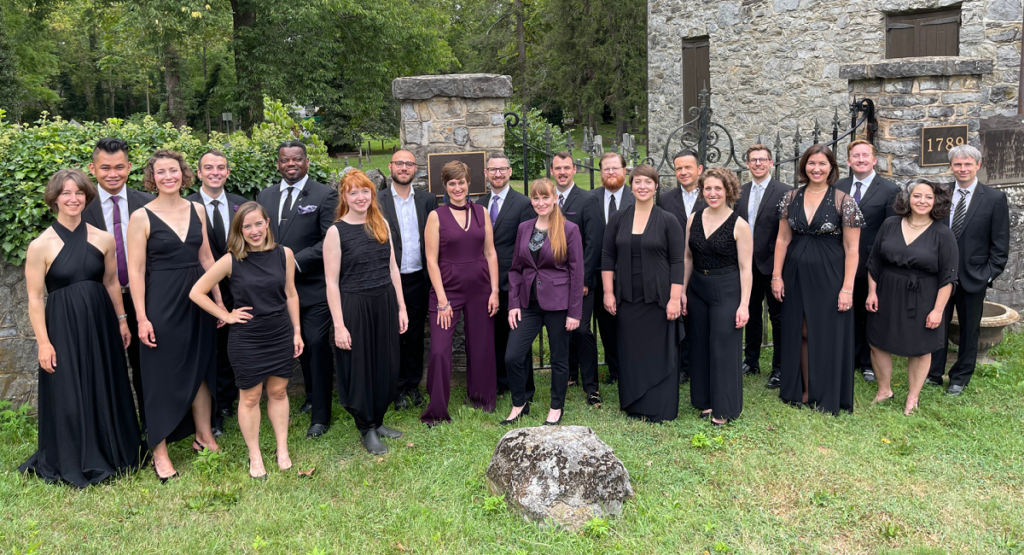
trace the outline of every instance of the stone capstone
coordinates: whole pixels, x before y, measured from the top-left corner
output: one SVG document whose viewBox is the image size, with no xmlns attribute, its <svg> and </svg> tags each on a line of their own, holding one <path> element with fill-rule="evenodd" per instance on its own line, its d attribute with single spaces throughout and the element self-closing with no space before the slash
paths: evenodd
<svg viewBox="0 0 1024 555">
<path fill-rule="evenodd" d="M 510 506 L 528 520 L 539 522 L 549 521 L 575 532 L 593 518 L 621 514 L 623 502 L 634 495 L 628 472 L 609 446 L 599 439 L 591 428 L 580 426 L 543 426 L 515 429 L 505 434 L 499 442 L 486 472 L 486 482 L 493 495 L 505 495 Z"/>
<path fill-rule="evenodd" d="M 992 74 L 994 67 L 993 60 L 976 58 L 926 57 L 905 58 L 858 64 L 842 64 L 839 69 L 839 78 L 851 80 L 859 80 L 875 78 L 897 79 L 927 76 L 980 75 Z"/>
<path fill-rule="evenodd" d="M 436 97 L 491 98 L 510 98 L 512 94 L 512 82 L 510 76 L 493 74 L 453 74 L 449 75 L 432 75 L 405 77 L 395 79 L 392 84 L 392 92 L 394 97 L 399 100 L 421 100 Z"/>
</svg>

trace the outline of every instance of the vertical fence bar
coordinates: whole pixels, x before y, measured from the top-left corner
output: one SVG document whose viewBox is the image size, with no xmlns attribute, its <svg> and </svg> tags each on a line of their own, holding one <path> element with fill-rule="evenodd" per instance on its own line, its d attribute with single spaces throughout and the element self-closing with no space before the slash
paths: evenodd
<svg viewBox="0 0 1024 555">
<path fill-rule="evenodd" d="M 529 156 L 528 133 L 527 108 L 524 103 L 523 109 L 522 128 L 523 164 L 523 178 L 524 194 L 529 198 Z"/>
<path fill-rule="evenodd" d="M 781 168 L 780 163 L 782 159 L 781 157 L 781 153 L 783 146 L 781 139 L 781 135 L 779 131 L 777 131 L 777 135 L 774 144 L 775 159 L 774 170 L 774 176 L 777 181 L 781 174 Z"/>
<path fill-rule="evenodd" d="M 794 138 L 794 158 L 793 181 L 794 185 L 798 184 L 798 173 L 799 159 L 801 154 L 800 149 L 800 140 L 799 123 L 797 123 Z"/>
</svg>

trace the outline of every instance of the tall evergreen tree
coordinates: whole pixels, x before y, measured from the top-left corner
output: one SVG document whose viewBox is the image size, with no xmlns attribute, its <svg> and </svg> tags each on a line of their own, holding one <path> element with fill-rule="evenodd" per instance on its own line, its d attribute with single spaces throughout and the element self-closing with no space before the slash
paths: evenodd
<svg viewBox="0 0 1024 555">
<path fill-rule="evenodd" d="M 7 35 L 2 4 L 0 6 L 0 109 L 5 110 L 8 121 L 17 121 L 20 115 L 19 88 L 19 83 L 17 67 L 17 60 Z"/>
</svg>

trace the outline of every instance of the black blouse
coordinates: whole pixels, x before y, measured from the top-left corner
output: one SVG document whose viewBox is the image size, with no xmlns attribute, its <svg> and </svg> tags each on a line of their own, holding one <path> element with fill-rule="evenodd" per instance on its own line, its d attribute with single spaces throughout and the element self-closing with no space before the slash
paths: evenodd
<svg viewBox="0 0 1024 555">
<path fill-rule="evenodd" d="M 665 309 L 670 298 L 671 284 L 683 284 L 685 253 L 685 235 L 676 217 L 655 205 L 652 210 L 646 227 L 640 241 L 644 298 L 642 302 L 655 303 Z M 605 231 L 602 253 L 602 271 L 615 271 L 614 291 L 617 302 L 637 302 L 642 299 L 632 299 L 632 232 L 635 210 L 635 205 L 616 212 L 609 221 Z"/>
</svg>

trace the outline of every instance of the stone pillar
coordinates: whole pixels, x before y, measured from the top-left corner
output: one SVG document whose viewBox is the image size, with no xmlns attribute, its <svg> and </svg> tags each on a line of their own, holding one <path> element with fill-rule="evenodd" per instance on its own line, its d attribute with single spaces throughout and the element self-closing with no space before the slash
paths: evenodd
<svg viewBox="0 0 1024 555">
<path fill-rule="evenodd" d="M 11 401 L 16 409 L 24 402 L 36 407 L 38 369 L 37 352 L 34 335 L 28 316 L 28 305 L 23 266 L 16 266 L 0 261 L 0 400 Z"/>
<path fill-rule="evenodd" d="M 454 74 L 405 77 L 395 79 L 392 84 L 393 96 L 401 102 L 401 119 L 400 132 L 402 148 L 410 150 L 415 156 L 420 168 L 415 186 L 425 187 L 427 156 L 433 153 L 484 151 L 489 154 L 504 151 L 504 113 L 506 100 L 512 96 L 511 76 L 492 74 Z"/>
</svg>

